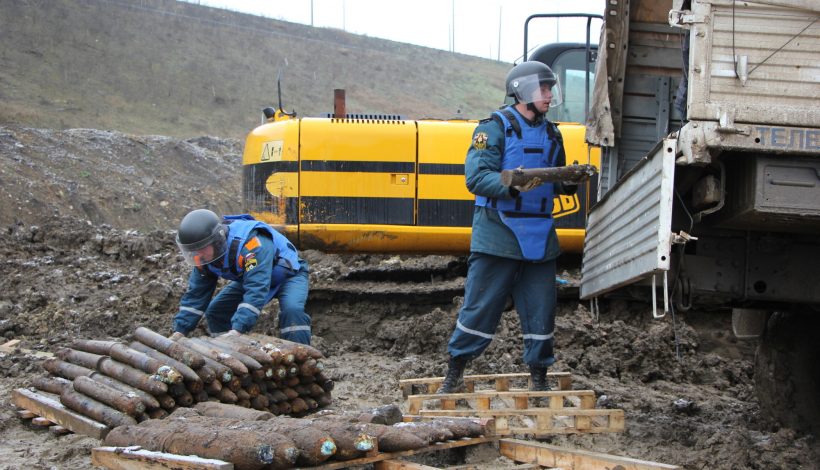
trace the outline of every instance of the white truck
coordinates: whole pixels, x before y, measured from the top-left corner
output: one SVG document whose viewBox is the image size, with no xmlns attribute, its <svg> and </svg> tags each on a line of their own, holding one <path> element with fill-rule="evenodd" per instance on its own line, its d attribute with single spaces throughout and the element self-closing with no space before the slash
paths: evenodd
<svg viewBox="0 0 820 470">
<path fill-rule="evenodd" d="M 583 257 L 581 298 L 590 300 L 626 294 L 652 300 L 652 313 L 657 316 L 698 306 L 732 309 L 733 330 L 738 337 L 759 338 L 754 375 L 761 407 L 787 426 L 820 432 L 820 315 L 820 53 L 820 0 L 672 0 L 644 1 L 608 0 L 601 38 L 586 140 L 601 147 L 601 168 L 595 205 L 589 211 Z"/>
</svg>

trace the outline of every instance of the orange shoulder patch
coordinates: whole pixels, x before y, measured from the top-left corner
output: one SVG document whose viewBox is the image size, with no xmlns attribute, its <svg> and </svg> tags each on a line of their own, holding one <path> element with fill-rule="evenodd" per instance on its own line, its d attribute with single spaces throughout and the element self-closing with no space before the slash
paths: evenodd
<svg viewBox="0 0 820 470">
<path fill-rule="evenodd" d="M 250 251 L 260 246 L 260 241 L 259 243 L 258 237 L 254 237 L 247 242 L 246 241 L 245 248 Z"/>
</svg>

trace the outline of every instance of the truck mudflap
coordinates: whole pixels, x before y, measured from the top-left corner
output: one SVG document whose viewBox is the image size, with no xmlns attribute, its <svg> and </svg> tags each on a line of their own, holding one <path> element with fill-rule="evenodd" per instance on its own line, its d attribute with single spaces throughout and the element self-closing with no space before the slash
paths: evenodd
<svg viewBox="0 0 820 470">
<path fill-rule="evenodd" d="M 584 247 L 580 295 L 581 299 L 590 299 L 620 287 L 657 274 L 662 274 L 669 270 L 671 245 L 673 237 L 671 230 L 676 144 L 676 139 L 663 139 L 597 203 L 589 211 Z"/>
</svg>

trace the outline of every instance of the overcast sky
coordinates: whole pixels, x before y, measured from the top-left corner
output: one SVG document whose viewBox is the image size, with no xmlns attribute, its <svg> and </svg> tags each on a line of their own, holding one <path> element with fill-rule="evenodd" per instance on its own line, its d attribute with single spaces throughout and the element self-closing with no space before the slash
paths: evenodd
<svg viewBox="0 0 820 470">
<path fill-rule="evenodd" d="M 325 0 L 183 0 L 210 6 L 229 9 L 307 25 L 342 29 L 348 32 L 446 50 L 509 62 L 517 61 L 523 55 L 524 22 L 531 14 L 550 13 L 584 13 L 603 14 L 605 0 Z M 530 22 L 528 47 L 559 40 L 566 42 L 585 42 L 586 20 L 561 19 L 557 26 L 555 19 L 535 19 Z M 593 21 L 591 37 L 593 42 L 597 42 L 601 21 Z"/>
</svg>

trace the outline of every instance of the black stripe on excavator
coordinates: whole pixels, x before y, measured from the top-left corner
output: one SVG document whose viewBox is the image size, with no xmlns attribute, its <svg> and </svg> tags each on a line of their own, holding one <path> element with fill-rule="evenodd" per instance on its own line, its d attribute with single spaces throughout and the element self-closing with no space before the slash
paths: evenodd
<svg viewBox="0 0 820 470">
<path fill-rule="evenodd" d="M 419 174 L 444 175 L 464 175 L 464 164 L 451 164 L 429 163 L 419 164 Z"/>
<path fill-rule="evenodd" d="M 474 210 L 474 200 L 468 200 L 422 199 L 418 201 L 418 226 L 425 226 L 454 227 L 471 227 Z"/>
<path fill-rule="evenodd" d="M 265 212 L 280 215 L 283 210 L 287 224 L 298 224 L 298 198 L 285 198 L 284 202 L 273 197 L 267 189 L 266 184 L 271 174 L 278 172 L 296 172 L 298 168 L 297 162 L 291 161 L 287 162 L 271 162 L 248 165 L 243 165 L 243 210 L 249 212 Z"/>
<path fill-rule="evenodd" d="M 302 210 L 302 223 L 307 224 L 327 223 L 332 224 L 375 224 L 398 225 L 413 225 L 414 198 L 342 197 L 338 196 L 330 197 L 304 196 L 301 198 Z"/>
<path fill-rule="evenodd" d="M 338 161 L 316 160 L 302 160 L 301 165 L 301 171 L 326 172 L 357 172 L 368 173 L 372 172 L 383 173 L 415 173 L 415 162 L 389 162 L 367 161 Z"/>
</svg>

